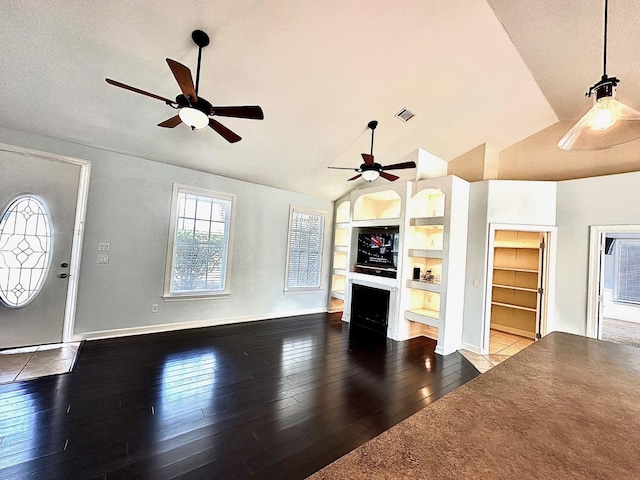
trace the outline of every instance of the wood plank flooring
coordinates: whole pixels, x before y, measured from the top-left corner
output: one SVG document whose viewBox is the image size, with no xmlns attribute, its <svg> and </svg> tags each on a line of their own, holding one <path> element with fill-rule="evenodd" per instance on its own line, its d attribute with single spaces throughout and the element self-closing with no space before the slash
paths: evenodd
<svg viewBox="0 0 640 480">
<path fill-rule="evenodd" d="M 477 370 L 457 352 L 445 357 L 434 354 L 435 342 L 422 337 L 399 343 L 352 328 L 334 316 L 322 314 L 133 337 L 86 342 L 73 373 L 0 386 L 0 479 L 116 479 L 133 478 L 234 479 L 236 478 L 301 480 L 478 375 Z"/>
</svg>

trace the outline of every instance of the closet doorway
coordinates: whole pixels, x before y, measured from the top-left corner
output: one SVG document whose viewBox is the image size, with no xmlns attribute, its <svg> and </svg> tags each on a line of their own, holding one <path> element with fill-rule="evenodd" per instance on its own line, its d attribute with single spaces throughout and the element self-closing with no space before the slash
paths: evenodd
<svg viewBox="0 0 640 480">
<path fill-rule="evenodd" d="M 554 256 L 551 241 L 555 227 L 500 225 L 492 225 L 490 230 L 487 284 L 487 308 L 485 318 L 485 348 L 489 355 L 510 356 L 527 347 L 549 331 L 549 298 L 551 293 L 549 272 L 552 271 L 551 260 Z"/>
</svg>

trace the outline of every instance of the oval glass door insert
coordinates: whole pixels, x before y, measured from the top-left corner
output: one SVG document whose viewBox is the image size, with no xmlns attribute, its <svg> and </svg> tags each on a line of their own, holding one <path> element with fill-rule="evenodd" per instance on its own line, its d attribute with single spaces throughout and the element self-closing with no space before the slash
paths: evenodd
<svg viewBox="0 0 640 480">
<path fill-rule="evenodd" d="M 25 306 L 35 298 L 41 289 L 48 272 L 50 262 L 52 243 L 52 236 L 50 219 L 47 208 L 43 201 L 32 195 L 27 194 L 14 199 L 4 211 L 0 219 L 0 300 L 6 307 L 17 308 Z"/>
</svg>

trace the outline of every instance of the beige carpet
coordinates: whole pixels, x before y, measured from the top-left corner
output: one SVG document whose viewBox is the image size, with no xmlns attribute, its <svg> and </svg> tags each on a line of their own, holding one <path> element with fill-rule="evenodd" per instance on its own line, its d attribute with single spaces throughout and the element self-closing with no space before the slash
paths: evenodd
<svg viewBox="0 0 640 480">
<path fill-rule="evenodd" d="M 640 323 L 605 318 L 603 319 L 602 334 L 602 339 L 640 348 Z"/>
</svg>

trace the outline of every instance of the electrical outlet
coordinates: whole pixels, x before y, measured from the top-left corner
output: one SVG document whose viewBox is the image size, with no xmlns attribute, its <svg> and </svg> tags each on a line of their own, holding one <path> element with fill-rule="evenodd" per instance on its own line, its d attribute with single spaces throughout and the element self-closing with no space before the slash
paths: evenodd
<svg viewBox="0 0 640 480">
<path fill-rule="evenodd" d="M 105 251 L 105 252 L 110 250 L 110 243 L 106 242 L 100 242 L 98 246 L 98 251 Z"/>
<path fill-rule="evenodd" d="M 151 308 L 152 313 L 157 313 L 158 311 L 158 304 L 152 304 L 152 310 Z"/>
<path fill-rule="evenodd" d="M 109 256 L 105 254 L 101 254 L 97 255 L 97 263 L 100 264 L 108 264 L 109 262 Z"/>
<path fill-rule="evenodd" d="M 473 286 L 475 287 L 479 287 L 480 285 L 480 279 L 478 278 L 474 278 L 473 281 Z"/>
</svg>

